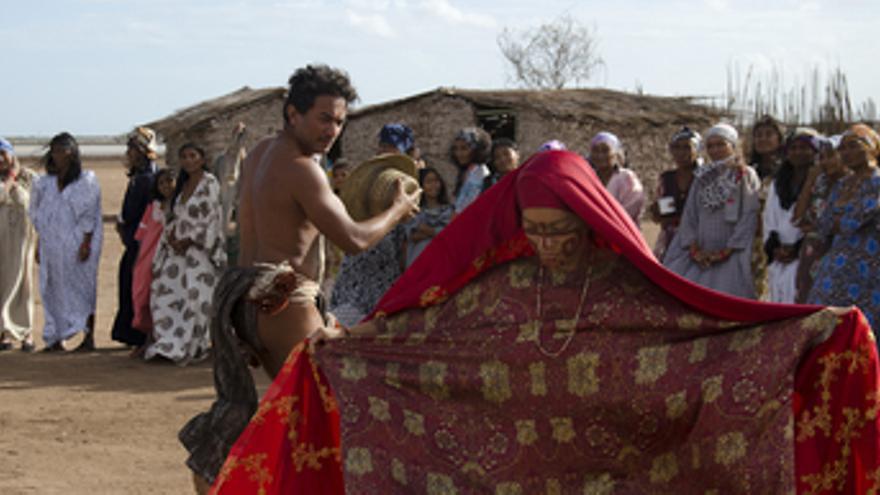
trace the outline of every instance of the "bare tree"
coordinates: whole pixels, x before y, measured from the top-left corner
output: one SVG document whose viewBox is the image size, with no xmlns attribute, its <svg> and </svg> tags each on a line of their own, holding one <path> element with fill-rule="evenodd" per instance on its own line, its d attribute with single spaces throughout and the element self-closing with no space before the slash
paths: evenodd
<svg viewBox="0 0 880 495">
<path fill-rule="evenodd" d="M 598 42 L 593 30 L 573 18 L 568 13 L 552 21 L 522 32 L 514 32 L 506 27 L 496 39 L 502 54 L 512 69 L 510 77 L 515 83 L 524 87 L 540 89 L 560 89 L 569 85 L 587 81 L 597 68 L 604 63 L 597 51 Z"/>
</svg>

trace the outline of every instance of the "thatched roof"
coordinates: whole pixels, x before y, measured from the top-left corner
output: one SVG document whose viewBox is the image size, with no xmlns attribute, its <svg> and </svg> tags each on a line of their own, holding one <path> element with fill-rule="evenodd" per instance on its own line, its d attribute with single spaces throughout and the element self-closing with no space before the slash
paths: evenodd
<svg viewBox="0 0 880 495">
<path fill-rule="evenodd" d="M 350 120 L 415 102 L 422 99 L 439 96 L 444 97 L 461 98 L 478 107 L 533 111 L 545 118 L 577 122 L 589 121 L 624 125 L 637 121 L 657 126 L 675 122 L 692 122 L 696 114 L 712 121 L 722 116 L 723 112 L 698 103 L 698 99 L 693 97 L 667 97 L 643 95 L 604 89 L 519 90 L 472 90 L 443 87 L 404 98 L 364 107 L 351 113 Z"/>
<path fill-rule="evenodd" d="M 216 118 L 233 113 L 241 109 L 268 100 L 284 98 L 285 88 L 279 87 L 255 89 L 245 86 L 238 90 L 223 96 L 201 102 L 197 104 L 177 111 L 169 117 L 146 124 L 166 137 L 182 130 L 188 130 L 209 125 Z"/>
</svg>

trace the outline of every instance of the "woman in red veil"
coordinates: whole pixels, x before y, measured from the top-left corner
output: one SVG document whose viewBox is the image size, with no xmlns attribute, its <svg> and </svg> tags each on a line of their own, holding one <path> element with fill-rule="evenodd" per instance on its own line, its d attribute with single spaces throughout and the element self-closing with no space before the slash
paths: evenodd
<svg viewBox="0 0 880 495">
<path fill-rule="evenodd" d="M 340 338 L 327 338 L 295 349 L 232 450 L 213 487 L 213 493 L 497 493 L 868 493 L 880 486 L 878 419 L 878 356 L 869 328 L 858 310 L 764 304 L 731 297 L 695 285 L 663 268 L 654 258 L 638 230 L 579 155 L 564 151 L 540 152 L 485 193 L 437 237 L 381 301 L 371 319 Z"/>
</svg>

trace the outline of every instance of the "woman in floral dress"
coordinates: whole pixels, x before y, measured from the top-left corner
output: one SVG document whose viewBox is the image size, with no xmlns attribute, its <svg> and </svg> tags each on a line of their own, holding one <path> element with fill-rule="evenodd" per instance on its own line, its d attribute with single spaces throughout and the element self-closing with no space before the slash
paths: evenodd
<svg viewBox="0 0 880 495">
<path fill-rule="evenodd" d="M 211 303 L 214 286 L 226 262 L 222 230 L 219 184 L 216 178 L 206 171 L 206 153 L 196 145 L 186 143 L 179 151 L 180 171 L 171 209 L 171 216 L 167 223 L 153 262 L 154 277 L 151 287 L 151 307 L 153 319 L 153 341 L 145 351 L 145 359 L 161 356 L 182 365 L 205 357 L 210 342 L 209 327 Z"/>
</svg>

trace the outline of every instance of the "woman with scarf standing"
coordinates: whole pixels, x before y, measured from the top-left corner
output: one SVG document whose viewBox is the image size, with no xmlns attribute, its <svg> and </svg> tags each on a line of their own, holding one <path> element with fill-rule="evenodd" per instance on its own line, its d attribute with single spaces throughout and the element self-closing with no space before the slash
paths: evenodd
<svg viewBox="0 0 880 495">
<path fill-rule="evenodd" d="M 483 183 L 490 173 L 487 163 L 492 145 L 491 137 L 482 129 L 475 127 L 468 127 L 461 130 L 455 137 L 451 150 L 451 159 L 458 169 L 458 174 L 456 182 L 454 206 L 456 213 L 460 213 L 478 197 L 483 189 Z"/>
<path fill-rule="evenodd" d="M 28 215 L 28 208 L 32 188 L 37 178 L 35 173 L 19 164 L 12 143 L 0 137 L 0 233 L 0 316 L 0 351 L 12 349 L 13 345 L 10 339 L 21 344 L 21 351 L 32 352 L 34 348 L 32 329 L 34 308 L 33 283 L 34 256 L 36 235 Z"/>
<path fill-rule="evenodd" d="M 78 144 L 73 136 L 65 132 L 52 137 L 44 161 L 47 174 L 40 177 L 32 191 L 29 214 L 38 235 L 39 288 L 44 312 L 44 352 L 64 351 L 63 341 L 83 331 L 84 338 L 77 351 L 94 351 L 94 335 L 98 269 L 103 238 L 101 206 L 101 192 L 95 173 L 83 170 Z"/>
<path fill-rule="evenodd" d="M 816 151 L 814 142 L 819 133 L 810 128 L 796 128 L 787 138 L 785 148 L 785 159 L 769 188 L 766 202 L 762 213 L 764 250 L 768 261 L 769 301 L 774 302 L 794 304 L 796 296 L 796 276 L 799 264 L 799 255 L 803 233 L 793 220 L 794 207 L 799 195 L 814 164 Z"/>
<path fill-rule="evenodd" d="M 170 213 L 152 264 L 154 276 L 151 285 L 150 305 L 153 323 L 152 341 L 148 343 L 144 353 L 145 359 L 161 356 L 181 366 L 206 358 L 210 342 L 209 325 L 211 314 L 211 302 L 215 285 L 226 263 L 219 181 L 207 171 L 206 151 L 191 143 L 186 143 L 178 150 L 180 169 L 170 207 Z"/>
<path fill-rule="evenodd" d="M 845 306 L 856 305 L 866 316 L 874 329 L 880 328 L 880 170 L 877 163 L 880 158 L 880 136 L 865 124 L 852 125 L 843 135 L 839 148 L 842 162 L 852 173 L 839 180 L 832 189 L 825 208 L 818 222 L 818 233 L 830 241 L 830 248 L 821 261 L 808 298 L 808 303 Z"/>
<path fill-rule="evenodd" d="M 813 277 L 822 258 L 829 248 L 828 239 L 818 232 L 818 223 L 827 204 L 828 197 L 835 184 L 851 172 L 842 163 L 837 148 L 839 135 L 831 138 L 821 137 L 816 140 L 818 166 L 811 169 L 800 195 L 793 214 L 794 221 L 804 234 L 799 255 L 799 263 L 796 278 L 797 297 L 796 302 L 801 304 L 805 303 L 813 284 Z"/>
<path fill-rule="evenodd" d="M 644 189 L 638 177 L 634 171 L 624 167 L 623 147 L 618 137 L 609 132 L 599 132 L 592 139 L 590 143 L 589 162 L 594 168 L 599 178 L 611 194 L 623 207 L 633 220 L 638 226 L 645 198 Z"/>
<path fill-rule="evenodd" d="M 667 249 L 677 231 L 695 173 L 702 164 L 702 160 L 699 156 L 701 141 L 701 136 L 685 126 L 670 139 L 669 150 L 677 168 L 660 173 L 655 202 L 650 206 L 650 211 L 653 221 L 661 225 L 661 229 L 655 244 L 654 253 L 658 260 L 662 260 Z"/>
<path fill-rule="evenodd" d="M 151 201 L 154 187 L 154 176 L 157 170 L 156 163 L 158 147 L 155 132 L 151 129 L 140 126 L 129 134 L 126 153 L 126 162 L 127 174 L 129 178 L 123 201 L 122 209 L 117 220 L 116 228 L 125 249 L 119 265 L 118 280 L 118 309 L 114 322 L 111 335 L 114 341 L 138 348 L 146 342 L 146 334 L 132 327 L 134 315 L 133 290 L 133 275 L 140 244 L 135 236 L 144 213 Z"/>
<path fill-rule="evenodd" d="M 751 266 L 752 246 L 758 223 L 759 211 L 758 197 L 760 182 L 754 169 L 745 165 L 738 151 L 738 132 L 729 124 L 719 124 L 706 131 L 705 146 L 710 162 L 692 185 L 678 231 L 664 259 L 664 266 L 699 285 L 740 297 L 755 298 L 755 289 Z"/>
</svg>

